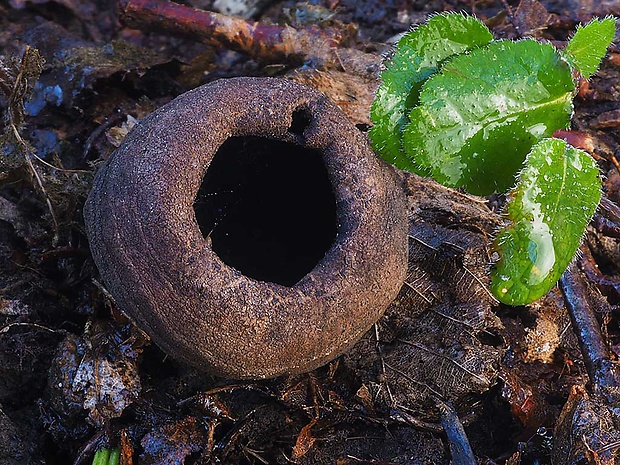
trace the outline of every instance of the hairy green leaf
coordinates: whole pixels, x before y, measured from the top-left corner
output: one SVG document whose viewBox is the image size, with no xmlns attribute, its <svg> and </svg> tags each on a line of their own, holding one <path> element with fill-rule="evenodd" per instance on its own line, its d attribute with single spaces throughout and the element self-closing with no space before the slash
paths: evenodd
<svg viewBox="0 0 620 465">
<path fill-rule="evenodd" d="M 608 17 L 602 20 L 595 19 L 586 25 L 577 27 L 577 31 L 568 44 L 564 51 L 566 58 L 581 74 L 586 79 L 596 72 L 603 58 L 615 35 L 616 21 L 613 17 Z"/>
<path fill-rule="evenodd" d="M 554 47 L 531 40 L 516 41 L 497 41 L 469 53 L 457 56 L 446 62 L 440 71 L 425 82 L 420 95 L 420 104 L 410 112 L 410 122 L 403 131 L 404 149 L 412 161 L 430 172 L 433 178 L 445 185 L 455 187 L 463 186 L 471 193 L 485 195 L 498 191 L 507 191 L 514 183 L 514 179 L 532 145 L 544 137 L 550 137 L 555 130 L 567 127 L 571 118 L 574 87 L 570 68 Z"/>
<path fill-rule="evenodd" d="M 391 59 L 386 63 L 386 67 L 381 76 L 382 81 L 371 109 L 371 119 L 375 125 L 369 133 L 375 149 L 384 159 L 402 169 L 418 171 L 402 151 L 400 138 L 402 126 L 407 120 L 407 115 L 411 108 L 417 103 L 420 89 L 423 83 L 428 77 L 437 72 L 438 67 L 442 61 L 454 55 L 462 53 L 475 47 L 489 43 L 493 38 L 490 32 L 482 22 L 475 18 L 456 13 L 449 13 L 431 17 L 428 22 L 409 32 L 401 38 Z"/>
<path fill-rule="evenodd" d="M 492 274 L 491 290 L 500 301 L 512 305 L 525 305 L 539 298 L 548 292 L 558 280 L 574 256 L 586 227 L 594 213 L 600 199 L 601 189 L 598 169 L 595 162 L 587 153 L 573 147 L 558 139 L 545 139 L 534 146 L 528 155 L 525 168 L 521 171 L 517 186 L 511 191 L 505 212 L 510 224 L 498 234 L 493 244 L 501 257 Z"/>
</svg>

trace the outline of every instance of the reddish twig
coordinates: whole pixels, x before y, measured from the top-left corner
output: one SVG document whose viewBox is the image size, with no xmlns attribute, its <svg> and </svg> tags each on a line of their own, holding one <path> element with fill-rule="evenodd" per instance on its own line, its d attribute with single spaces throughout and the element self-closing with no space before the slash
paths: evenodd
<svg viewBox="0 0 620 465">
<path fill-rule="evenodd" d="M 164 0 L 119 0 L 120 17 L 122 22 L 131 27 L 146 30 L 160 30 L 179 35 L 184 35 L 211 45 L 246 53 L 256 59 L 266 62 L 284 62 L 296 65 L 311 61 L 317 67 L 341 69 L 361 75 L 375 73 L 379 70 L 380 56 L 352 49 L 338 48 L 344 37 L 341 31 L 334 29 L 305 28 L 300 30 L 289 26 L 270 25 L 189 7 Z"/>
</svg>

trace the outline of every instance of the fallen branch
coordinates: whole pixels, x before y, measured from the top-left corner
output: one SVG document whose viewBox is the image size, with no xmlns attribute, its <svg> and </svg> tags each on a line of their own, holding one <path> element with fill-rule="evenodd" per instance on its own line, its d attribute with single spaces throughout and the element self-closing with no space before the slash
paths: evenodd
<svg viewBox="0 0 620 465">
<path fill-rule="evenodd" d="M 450 403 L 436 399 L 436 403 L 440 414 L 440 420 L 448 440 L 451 457 L 451 465 L 476 465 L 477 463 L 461 421 L 460 421 L 454 408 Z"/>
<path fill-rule="evenodd" d="M 263 62 L 284 62 L 299 65 L 310 62 L 316 67 L 338 69 L 357 75 L 377 75 L 381 60 L 380 55 L 362 52 L 356 49 L 340 47 L 341 43 L 345 38 L 342 32 L 336 29 L 322 29 L 314 27 L 298 29 L 288 26 L 270 25 L 189 7 L 164 0 L 119 0 L 120 20 L 129 27 L 151 31 L 163 31 L 177 35 L 183 35 L 213 46 L 222 47 L 245 53 Z"/>
<path fill-rule="evenodd" d="M 587 285 L 581 276 L 576 264 L 572 262 L 560 280 L 560 287 L 566 301 L 573 328 L 577 336 L 588 375 L 592 384 L 592 392 L 602 394 L 607 391 L 612 391 L 619 386 L 620 374 L 611 358 L 611 354 L 604 338 L 597 318 L 589 302 Z"/>
</svg>

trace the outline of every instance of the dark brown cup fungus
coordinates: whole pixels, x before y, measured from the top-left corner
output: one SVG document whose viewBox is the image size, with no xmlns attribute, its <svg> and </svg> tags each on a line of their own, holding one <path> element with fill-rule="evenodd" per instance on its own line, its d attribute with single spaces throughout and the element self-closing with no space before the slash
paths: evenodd
<svg viewBox="0 0 620 465">
<path fill-rule="evenodd" d="M 143 120 L 99 171 L 83 212 L 94 259 L 108 288 L 118 304 L 167 354 L 218 375 L 236 378 L 266 378 L 309 371 L 337 357 L 359 339 L 381 315 L 403 284 L 407 263 L 407 228 L 405 196 L 395 172 L 372 153 L 365 139 L 334 104 L 317 91 L 286 80 L 271 78 L 237 78 L 215 82 L 185 93 Z"/>
</svg>

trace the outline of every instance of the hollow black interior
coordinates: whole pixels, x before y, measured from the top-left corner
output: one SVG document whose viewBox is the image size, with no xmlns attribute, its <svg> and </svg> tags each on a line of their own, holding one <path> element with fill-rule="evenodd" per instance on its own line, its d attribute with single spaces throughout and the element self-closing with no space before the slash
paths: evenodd
<svg viewBox="0 0 620 465">
<path fill-rule="evenodd" d="M 225 263 L 235 268 L 245 275 L 259 280 L 292 286 L 314 268 L 334 242 L 337 232 L 336 202 L 321 153 L 295 144 L 258 137 L 234 137 L 226 140 L 216 153 L 205 175 L 194 206 L 196 217 L 202 233 L 211 240 L 212 248 Z"/>
</svg>

